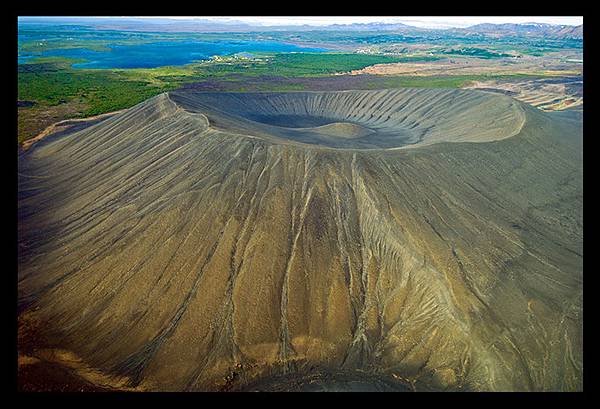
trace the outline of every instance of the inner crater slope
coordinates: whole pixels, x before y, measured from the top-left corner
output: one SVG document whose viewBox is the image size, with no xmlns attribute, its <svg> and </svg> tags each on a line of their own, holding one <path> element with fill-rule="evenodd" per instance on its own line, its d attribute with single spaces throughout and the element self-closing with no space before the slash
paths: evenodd
<svg viewBox="0 0 600 409">
<path fill-rule="evenodd" d="M 396 90 L 317 92 L 250 93 L 195 93 L 188 91 L 171 93 L 171 99 L 185 109 L 206 115 L 213 126 L 220 129 L 258 136 L 274 142 L 296 144 L 308 144 L 326 148 L 345 149 L 389 149 L 415 147 L 441 142 L 484 142 L 502 139 L 515 135 L 523 124 L 525 116 L 519 104 L 509 97 L 497 94 L 456 90 L 400 89 Z"/>
<path fill-rule="evenodd" d="M 18 244 L 19 362 L 61 368 L 99 387 L 122 390 L 183 391 L 308 388 L 315 379 L 324 389 L 537 391 L 582 389 L 582 295 L 583 239 L 582 135 L 580 119 L 568 113 L 546 113 L 502 95 L 474 91 L 401 89 L 374 91 L 266 93 L 201 93 L 183 90 L 161 94 L 87 128 L 45 138 L 18 157 Z"/>
</svg>

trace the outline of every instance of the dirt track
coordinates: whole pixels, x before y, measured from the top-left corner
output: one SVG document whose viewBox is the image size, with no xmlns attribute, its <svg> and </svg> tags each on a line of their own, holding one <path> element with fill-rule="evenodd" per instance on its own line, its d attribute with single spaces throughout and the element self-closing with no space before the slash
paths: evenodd
<svg viewBox="0 0 600 409">
<path fill-rule="evenodd" d="M 84 118 L 68 119 L 57 122 L 49 126 L 39 134 L 32 138 L 25 140 L 20 144 L 20 148 L 22 151 L 26 151 L 37 142 L 50 135 L 60 132 L 71 130 L 76 126 L 80 129 L 94 124 L 124 111 L 125 110 L 120 110 Z"/>
</svg>

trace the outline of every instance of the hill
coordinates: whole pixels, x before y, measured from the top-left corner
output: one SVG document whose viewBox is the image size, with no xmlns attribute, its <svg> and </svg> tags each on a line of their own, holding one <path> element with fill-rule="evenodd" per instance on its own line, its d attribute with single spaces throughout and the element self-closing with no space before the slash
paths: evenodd
<svg viewBox="0 0 600 409">
<path fill-rule="evenodd" d="M 281 375 L 301 380 L 325 377 L 324 385 L 358 377 L 375 388 L 388 388 L 391 381 L 418 390 L 582 390 L 582 138 L 580 121 L 545 113 L 501 95 L 471 90 L 408 90 L 231 94 L 180 91 L 161 94 L 85 129 L 41 141 L 19 157 L 19 302 L 20 314 L 22 362 L 61 364 L 97 387 L 142 390 L 232 390 L 281 388 Z"/>
<path fill-rule="evenodd" d="M 481 33 L 489 35 L 521 35 L 535 37 L 544 37 L 546 36 L 563 39 L 583 39 L 583 25 L 575 26 L 538 23 L 515 24 L 511 23 L 498 24 L 484 23 L 468 27 L 465 29 L 460 29 L 460 31 L 475 33 Z"/>
</svg>

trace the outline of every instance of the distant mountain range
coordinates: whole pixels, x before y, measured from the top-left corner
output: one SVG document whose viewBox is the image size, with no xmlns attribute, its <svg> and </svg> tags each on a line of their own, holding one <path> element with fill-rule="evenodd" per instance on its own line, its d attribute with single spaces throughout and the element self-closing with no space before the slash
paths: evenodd
<svg viewBox="0 0 600 409">
<path fill-rule="evenodd" d="M 379 31 L 396 32 L 400 31 L 404 32 L 417 30 L 422 31 L 423 29 L 400 23 L 363 23 L 320 25 L 269 25 L 253 24 L 241 21 L 234 20 L 219 22 L 206 19 L 186 20 L 154 19 L 146 19 L 144 20 L 122 20 L 116 21 L 106 20 L 101 23 L 102 28 L 114 28 L 116 24 L 119 29 L 142 30 L 152 30 L 190 32 L 231 32 L 282 31 L 294 31 L 298 32 L 307 31 L 361 31 L 368 32 Z"/>
<path fill-rule="evenodd" d="M 513 24 L 509 23 L 499 24 L 493 24 L 487 23 L 479 24 L 462 29 L 453 29 L 457 31 L 476 33 L 490 35 L 501 35 L 499 36 L 514 34 L 538 37 L 545 36 L 560 38 L 572 38 L 579 39 L 583 38 L 583 25 L 575 26 L 546 24 L 544 23 L 535 23 L 531 23 Z"/>
<path fill-rule="evenodd" d="M 493 36 L 518 35 L 537 37 L 569 38 L 578 39 L 583 38 L 583 25 L 575 26 L 540 23 L 529 23 L 515 24 L 509 23 L 499 24 L 483 23 L 464 28 L 434 29 L 421 28 L 399 23 L 392 23 L 374 22 L 368 23 L 334 24 L 324 26 L 310 25 L 268 25 L 252 24 L 239 20 L 219 21 L 204 19 L 176 20 L 164 18 L 149 18 L 139 19 L 126 17 L 122 18 L 91 18 L 87 17 L 77 18 L 53 17 L 19 17 L 19 23 L 42 23 L 91 25 L 97 28 L 139 31 L 184 32 L 245 32 L 268 31 L 355 31 L 371 32 L 378 31 L 407 33 L 412 32 L 429 32 L 433 31 L 472 34 L 481 34 Z"/>
</svg>

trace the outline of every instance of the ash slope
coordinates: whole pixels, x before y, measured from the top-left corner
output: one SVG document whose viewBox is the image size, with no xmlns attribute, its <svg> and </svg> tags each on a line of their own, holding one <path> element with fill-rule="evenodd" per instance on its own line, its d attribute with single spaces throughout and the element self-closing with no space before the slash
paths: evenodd
<svg viewBox="0 0 600 409">
<path fill-rule="evenodd" d="M 326 93 L 246 94 L 198 94 L 178 92 L 160 95 L 85 130 L 41 143 L 19 159 L 19 298 L 25 315 L 39 323 L 46 347 L 71 351 L 115 385 L 154 390 L 211 390 L 238 387 L 282 373 L 360 371 L 402 378 L 420 390 L 580 390 L 582 386 L 582 138 L 580 122 L 551 116 L 503 96 L 471 91 L 408 90 Z M 330 123 L 379 131 L 394 121 L 394 126 L 418 137 L 386 145 L 353 138 L 313 131 Z M 256 109 L 260 97 L 273 108 Z M 366 107 L 353 110 L 352 97 Z M 506 108 L 490 119 L 490 109 Z M 340 141 L 355 141 L 352 145 L 332 146 Z M 244 100 L 255 108 L 242 111 Z M 303 128 L 301 141 L 293 130 Z M 329 103 L 308 105 L 318 99 Z"/>
</svg>

